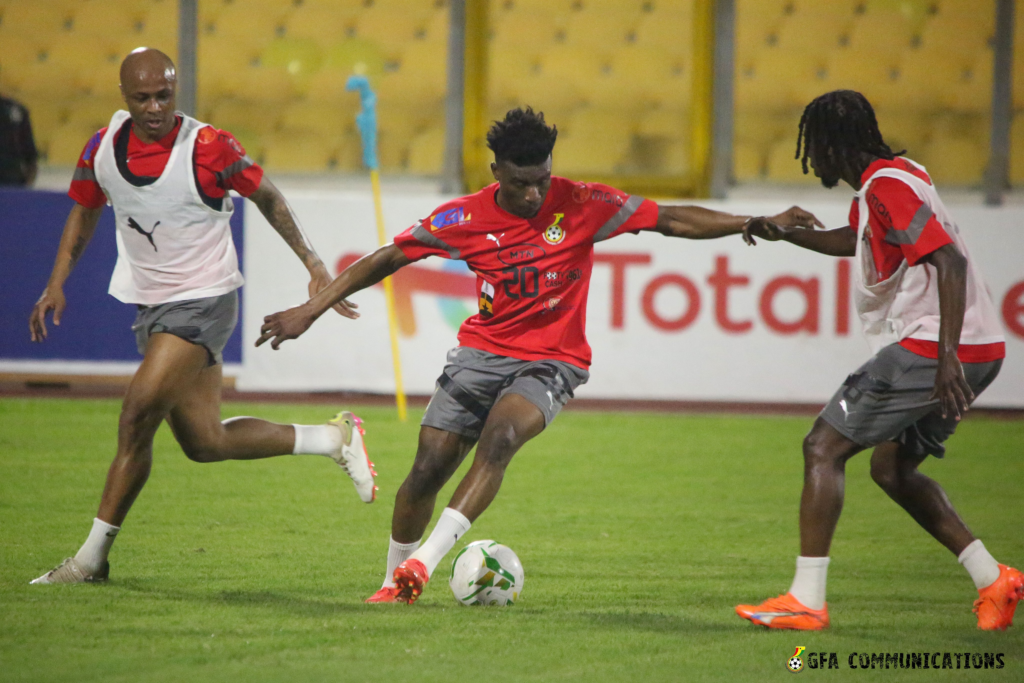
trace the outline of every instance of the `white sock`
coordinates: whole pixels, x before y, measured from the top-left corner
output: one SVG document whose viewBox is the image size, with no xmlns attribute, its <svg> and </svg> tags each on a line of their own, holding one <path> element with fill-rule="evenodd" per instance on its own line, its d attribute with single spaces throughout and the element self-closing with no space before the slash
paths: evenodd
<svg viewBox="0 0 1024 683">
<path fill-rule="evenodd" d="M 958 559 L 970 575 L 976 586 L 980 590 L 994 583 L 999 577 L 1000 570 L 997 562 L 987 550 L 980 539 L 976 539 L 963 550 Z"/>
<path fill-rule="evenodd" d="M 830 557 L 808 557 L 798 556 L 796 563 L 796 573 L 789 592 L 805 606 L 813 610 L 822 610 L 825 604 L 827 569 L 830 561 Z"/>
<path fill-rule="evenodd" d="M 74 558 L 84 570 L 90 573 L 98 572 L 107 560 L 110 549 L 120 528 L 109 524 L 97 518 L 94 518 L 92 529 L 86 541 L 77 553 Z"/>
<path fill-rule="evenodd" d="M 333 425 L 300 425 L 293 425 L 295 432 L 295 441 L 292 454 L 306 454 L 329 455 L 341 445 L 341 430 Z"/>
<path fill-rule="evenodd" d="M 413 554 L 420 546 L 420 540 L 415 541 L 407 544 L 397 543 L 392 537 L 389 542 L 389 548 L 387 562 L 387 569 L 385 578 L 382 588 L 394 587 L 393 575 L 396 568 Z"/>
<path fill-rule="evenodd" d="M 411 555 L 409 559 L 417 559 L 425 565 L 429 576 L 433 575 L 435 568 L 456 543 L 471 527 L 471 522 L 461 513 L 451 508 L 445 508 L 432 532 L 424 544 Z"/>
</svg>

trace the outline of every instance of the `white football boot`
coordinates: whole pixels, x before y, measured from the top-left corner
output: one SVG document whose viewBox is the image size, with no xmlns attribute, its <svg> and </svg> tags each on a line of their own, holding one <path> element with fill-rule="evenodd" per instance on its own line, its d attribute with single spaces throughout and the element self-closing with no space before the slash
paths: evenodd
<svg viewBox="0 0 1024 683">
<path fill-rule="evenodd" d="M 37 585 L 87 583 L 95 583 L 107 581 L 109 573 L 109 562 L 105 562 L 99 571 L 91 574 L 81 567 L 74 557 L 65 559 L 60 565 L 38 578 L 31 581 L 30 584 Z"/>
<path fill-rule="evenodd" d="M 348 411 L 342 411 L 328 423 L 341 430 L 341 444 L 337 450 L 330 455 L 352 480 L 360 499 L 366 503 L 374 502 L 378 488 L 374 483 L 374 478 L 377 474 L 374 470 L 374 464 L 370 461 L 364 445 L 363 437 L 365 433 L 361 418 Z"/>
</svg>

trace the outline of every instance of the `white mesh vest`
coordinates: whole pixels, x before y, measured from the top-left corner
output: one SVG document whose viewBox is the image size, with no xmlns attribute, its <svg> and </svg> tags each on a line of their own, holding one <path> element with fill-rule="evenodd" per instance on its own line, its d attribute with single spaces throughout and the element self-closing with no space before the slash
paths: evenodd
<svg viewBox="0 0 1024 683">
<path fill-rule="evenodd" d="M 987 344 L 1005 341 L 998 316 L 980 273 L 955 222 L 941 201 L 934 187 L 911 173 L 893 168 L 884 168 L 870 176 L 856 196 L 859 203 L 859 221 L 855 261 L 855 303 L 862 322 L 865 335 L 873 353 L 890 344 L 909 338 L 938 342 L 939 336 L 940 314 L 936 267 L 922 262 L 910 268 L 905 259 L 895 273 L 886 280 L 873 282 L 877 270 L 874 265 L 872 252 L 865 233 L 868 226 L 869 211 L 866 200 L 868 189 L 875 179 L 887 177 L 906 183 L 929 208 L 967 261 L 966 308 L 960 340 L 961 344 Z"/>
<path fill-rule="evenodd" d="M 148 305 L 217 296 L 233 291 L 243 284 L 229 223 L 234 206 L 229 196 L 225 196 L 222 211 L 207 206 L 200 195 L 193 166 L 193 151 L 198 131 L 207 125 L 180 113 L 182 124 L 163 172 L 151 185 L 135 186 L 123 176 L 115 157 L 114 138 L 130 116 L 127 111 L 118 111 L 113 117 L 96 155 L 95 172 L 97 180 L 114 209 L 118 258 L 109 286 L 109 294 L 123 302 Z M 129 133 L 127 126 L 121 136 Z"/>
</svg>

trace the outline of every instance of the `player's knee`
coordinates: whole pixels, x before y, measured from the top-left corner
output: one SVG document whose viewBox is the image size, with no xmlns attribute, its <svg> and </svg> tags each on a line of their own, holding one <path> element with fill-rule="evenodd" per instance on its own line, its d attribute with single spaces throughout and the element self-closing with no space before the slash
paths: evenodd
<svg viewBox="0 0 1024 683">
<path fill-rule="evenodd" d="M 217 449 L 201 443 L 192 443 L 188 444 L 180 444 L 184 453 L 189 460 L 199 463 L 206 463 L 217 462 L 222 460 Z"/>
<path fill-rule="evenodd" d="M 881 489 L 888 493 L 893 493 L 899 489 L 900 478 L 898 470 L 893 466 L 891 462 L 876 458 L 872 458 L 871 462 L 870 471 L 872 479 Z"/>
<path fill-rule="evenodd" d="M 119 418 L 119 430 L 120 434 L 129 438 L 134 438 L 151 436 L 155 432 L 163 418 L 163 414 L 148 405 L 127 400 L 123 405 Z"/>
<path fill-rule="evenodd" d="M 824 437 L 818 430 L 813 429 L 804 439 L 803 444 L 803 454 L 806 465 L 815 465 L 828 463 L 834 460 L 835 456 L 828 447 L 827 441 Z"/>
<path fill-rule="evenodd" d="M 477 458 L 481 458 L 488 464 L 502 466 L 507 465 L 511 458 L 521 445 L 519 435 L 514 425 L 510 423 L 500 423 L 490 428 L 487 437 L 477 449 Z"/>
</svg>

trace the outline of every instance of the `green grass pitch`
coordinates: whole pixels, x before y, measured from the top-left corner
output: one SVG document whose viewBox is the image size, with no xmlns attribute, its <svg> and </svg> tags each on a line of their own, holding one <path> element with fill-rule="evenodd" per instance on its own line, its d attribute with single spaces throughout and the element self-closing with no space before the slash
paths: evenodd
<svg viewBox="0 0 1024 683">
<path fill-rule="evenodd" d="M 117 400 L 2 400 L 0 417 L 0 681 L 547 681 L 791 681 L 784 665 L 797 646 L 837 654 L 840 670 L 803 670 L 803 679 L 878 681 L 1024 681 L 1024 611 L 1007 633 L 978 633 L 970 609 L 976 593 L 964 569 L 870 481 L 866 453 L 848 465 L 846 506 L 833 549 L 829 583 L 832 629 L 814 634 L 762 630 L 735 617 L 733 604 L 764 599 L 788 589 L 798 549 L 797 512 L 802 470 L 799 446 L 812 418 L 567 412 L 514 459 L 497 500 L 464 539 L 495 538 L 517 551 L 527 572 L 524 593 L 511 609 L 459 607 L 438 575 L 415 606 L 362 604 L 382 581 L 393 498 L 413 459 L 419 413 L 399 425 L 392 410 L 356 407 L 367 421 L 367 444 L 379 470 L 380 497 L 372 507 L 359 502 L 347 478 L 328 459 L 287 456 L 258 462 L 199 465 L 186 460 L 164 426 L 157 437 L 152 475 L 113 548 L 111 582 L 101 586 L 39 587 L 27 583 L 77 550 L 89 530 L 115 443 Z M 1002 562 L 1024 566 L 1024 422 L 973 417 L 951 441 L 946 461 L 929 461 L 923 469 L 942 483 L 973 530 Z M 1002 652 L 1006 667 L 996 670 L 850 670 L 850 653 Z M 223 415 L 253 414 L 283 422 L 322 422 L 336 406 L 231 404 Z M 452 482 L 439 497 L 438 514 L 454 488 Z"/>
</svg>

